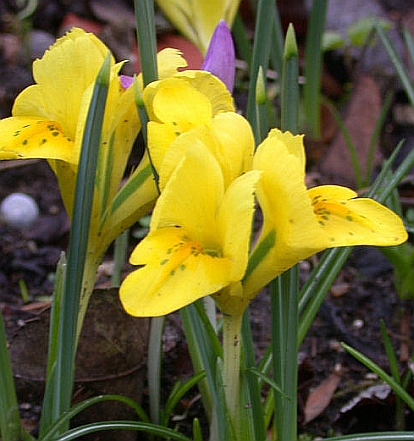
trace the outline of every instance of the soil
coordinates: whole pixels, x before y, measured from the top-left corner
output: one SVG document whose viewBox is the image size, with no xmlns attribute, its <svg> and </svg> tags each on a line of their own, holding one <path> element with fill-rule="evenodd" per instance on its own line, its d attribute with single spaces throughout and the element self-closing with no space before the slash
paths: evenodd
<svg viewBox="0 0 414 441">
<path fill-rule="evenodd" d="M 376 248 L 357 247 L 353 252 L 327 296 L 300 350 L 299 385 L 299 421 L 301 433 L 324 437 L 332 434 L 392 430 L 396 427 L 394 418 L 395 398 L 391 391 L 381 389 L 380 381 L 343 349 L 339 342 L 345 342 L 371 358 L 385 370 L 389 371 L 380 331 L 380 320 L 384 320 L 399 359 L 401 373 L 407 370 L 413 349 L 412 302 L 400 300 L 395 291 L 392 266 Z M 10 193 L 21 192 L 32 196 L 39 205 L 41 215 L 33 226 L 26 230 L 14 229 L 0 222 L 0 302 L 10 342 L 20 332 L 48 309 L 53 291 L 53 278 L 57 263 L 68 242 L 69 222 L 61 201 L 56 179 L 45 161 L 0 162 L 0 201 Z M 178 314 L 174 314 L 168 317 L 164 337 L 163 391 L 169 391 L 176 380 L 188 378 L 192 371 Z M 34 17 L 34 26 L 55 37 L 68 14 L 77 13 L 81 19 L 94 19 L 99 25 L 103 22 L 90 7 L 94 2 L 63 2 L 45 1 L 39 3 L 41 9 Z M 14 96 L 32 81 L 27 65 L 15 62 L 20 52 L 8 52 L 1 44 L 0 75 L 13 82 L 0 96 L 1 117 L 9 116 Z M 258 358 L 270 342 L 270 301 L 268 293 L 262 293 L 252 303 L 250 312 L 254 338 Z M 410 140 L 414 133 L 413 121 L 400 125 L 393 117 L 396 106 L 406 102 L 403 94 L 397 94 L 383 133 L 381 145 L 386 147 L 403 137 Z M 185 432 L 191 428 L 190 420 L 195 416 L 200 416 L 201 406 L 198 394 L 194 393 L 181 402 L 173 422 Z M 308 152 L 312 168 L 309 172 L 309 181 L 327 182 L 333 179 L 318 170 L 318 162 L 336 135 L 331 135 L 322 143 L 308 143 Z M 36 433 L 41 402 L 39 397 L 33 398 L 23 387 L 19 400 L 25 425 Z M 10 21 L 4 20 L 4 11 L 0 10 L 3 18 L 0 28 L 0 43 L 4 41 L 4 35 L 12 36 Z M 111 286 L 105 264 L 98 280 L 100 289 Z M 412 187 L 408 185 L 408 192 L 400 188 L 407 209 L 413 207 Z M 301 279 L 305 280 L 316 258 L 301 264 Z M 414 420 L 411 412 L 406 411 L 406 428 L 414 431 Z M 78 400 L 88 396 L 89 390 L 78 388 Z M 131 229 L 130 249 L 138 242 Z M 148 398 L 144 388 L 141 399 L 145 408 Z M 112 255 L 110 249 L 104 263 L 111 265 Z M 383 156 L 389 155 L 389 149 L 383 148 Z M 9 2 L 9 12 L 13 12 L 13 2 Z M 334 79 L 340 88 L 343 80 Z M 125 264 L 124 273 L 131 269 Z M 328 91 L 332 84 L 326 80 Z"/>
</svg>

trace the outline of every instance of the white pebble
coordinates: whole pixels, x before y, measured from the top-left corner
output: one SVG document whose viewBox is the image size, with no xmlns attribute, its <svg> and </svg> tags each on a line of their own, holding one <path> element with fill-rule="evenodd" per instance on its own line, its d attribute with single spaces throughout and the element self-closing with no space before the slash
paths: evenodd
<svg viewBox="0 0 414 441">
<path fill-rule="evenodd" d="M 28 195 L 21 193 L 12 193 L 3 200 L 0 206 L 0 217 L 7 225 L 16 228 L 28 228 L 37 218 L 39 214 L 39 209 L 35 200 Z"/>
<path fill-rule="evenodd" d="M 362 329 L 364 326 L 364 321 L 361 319 L 355 319 L 352 324 L 353 328 L 356 329 Z"/>
</svg>

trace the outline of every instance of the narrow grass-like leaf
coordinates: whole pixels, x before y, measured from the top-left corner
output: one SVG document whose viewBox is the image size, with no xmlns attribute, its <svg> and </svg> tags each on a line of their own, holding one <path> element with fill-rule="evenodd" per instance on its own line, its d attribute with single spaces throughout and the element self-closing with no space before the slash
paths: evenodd
<svg viewBox="0 0 414 441">
<path fill-rule="evenodd" d="M 193 441 L 203 441 L 202 432 L 200 422 L 198 418 L 194 418 L 193 423 Z"/>
<path fill-rule="evenodd" d="M 261 240 L 259 246 L 255 248 L 253 252 L 249 258 L 248 265 L 244 277 L 246 280 L 249 276 L 259 264 L 261 261 L 269 252 L 275 244 L 276 240 L 276 232 L 273 228 L 267 234 L 265 238 Z"/>
<path fill-rule="evenodd" d="M 362 434 L 341 436 L 337 437 L 327 438 L 323 441 L 414 441 L 414 432 L 378 432 L 376 433 L 368 433 Z"/>
<path fill-rule="evenodd" d="M 222 348 L 219 340 L 217 334 L 216 330 L 213 326 L 209 317 L 205 309 L 205 304 L 204 300 L 199 302 L 195 302 L 194 306 L 195 306 L 198 316 L 202 323 L 205 331 L 207 335 L 213 351 L 216 357 L 222 358 L 223 354 Z"/>
<path fill-rule="evenodd" d="M 406 93 L 409 100 L 412 106 L 414 107 L 414 87 L 410 77 L 406 68 L 399 57 L 393 45 L 382 28 L 382 27 L 375 23 L 375 29 L 381 40 L 394 66 Z"/>
<path fill-rule="evenodd" d="M 391 192 L 384 198 L 380 197 L 383 191 L 384 184 L 390 180 L 390 176 L 396 176 L 392 174 L 392 168 L 395 161 L 401 149 L 404 142 L 402 139 L 398 144 L 388 159 L 383 162 L 381 170 L 376 179 L 371 186 L 368 191 L 366 195 L 370 197 L 376 198 L 379 202 L 384 202 L 388 197 Z M 410 159 L 406 159 L 398 168 L 395 173 L 399 174 L 398 175 L 397 179 L 401 179 L 406 173 L 409 169 L 406 168 L 406 161 Z M 398 183 L 392 187 L 391 191 L 394 191 L 394 189 Z"/>
<path fill-rule="evenodd" d="M 53 299 L 50 314 L 49 338 L 48 347 L 48 353 L 46 373 L 46 388 L 43 403 L 40 423 L 39 428 L 39 435 L 41 438 L 44 434 L 44 429 L 52 424 L 53 420 L 53 412 L 52 408 L 53 404 L 53 393 L 52 389 L 54 384 L 53 376 L 56 371 L 56 360 L 58 351 L 59 331 L 59 326 L 61 314 L 61 306 L 63 295 L 63 291 L 66 268 L 66 255 L 62 253 L 56 269 L 55 278 L 55 283 L 53 295 Z"/>
<path fill-rule="evenodd" d="M 148 359 L 147 363 L 148 375 L 149 402 L 151 422 L 155 424 L 160 424 L 160 409 L 161 403 L 160 399 L 161 395 L 161 374 L 162 352 L 162 337 L 165 320 L 165 316 L 153 317 L 151 320 L 148 351 Z"/>
<path fill-rule="evenodd" d="M 384 174 L 382 169 L 371 189 L 367 193 L 367 197 L 374 197 L 378 202 L 383 203 L 389 198 L 394 190 L 412 167 L 414 166 L 414 148 L 407 155 L 404 160 L 392 174 L 390 178 L 388 172 Z M 396 148 L 395 155 L 393 154 L 385 164 L 386 169 L 383 169 L 389 171 L 396 157 L 398 152 L 404 141 L 401 141 Z"/>
<path fill-rule="evenodd" d="M 307 333 L 309 328 L 317 314 L 324 299 L 328 291 L 342 267 L 352 251 L 351 247 L 329 249 L 324 252 L 317 265 L 311 273 L 307 281 L 301 290 L 299 302 L 299 321 L 298 344 L 302 343 Z"/>
<path fill-rule="evenodd" d="M 114 264 L 111 277 L 111 287 L 117 287 L 120 285 L 122 276 L 121 277 L 122 267 L 126 260 L 128 246 L 129 230 L 125 230 L 124 232 L 115 239 L 114 250 Z"/>
<path fill-rule="evenodd" d="M 393 348 L 391 340 L 386 329 L 384 321 L 380 319 L 380 326 L 381 334 L 389 365 L 392 377 L 397 383 L 403 387 L 397 359 L 395 352 Z M 400 397 L 397 396 L 395 406 L 395 425 L 398 430 L 403 430 L 405 426 L 404 405 Z"/>
<path fill-rule="evenodd" d="M 280 81 L 281 81 L 283 66 L 284 42 L 283 28 L 281 22 L 279 13 L 277 7 L 273 8 L 274 14 L 274 24 L 272 34 L 270 55 L 270 59 L 273 67 L 276 71 L 278 75 Z"/>
<path fill-rule="evenodd" d="M 20 441 L 34 439 L 22 428 L 12 371 L 7 345 L 6 333 L 2 314 L 0 310 L 0 430 L 2 441 Z"/>
<path fill-rule="evenodd" d="M 397 383 L 401 385 L 401 376 L 400 376 L 398 364 L 395 352 L 392 346 L 391 340 L 386 329 L 384 321 L 380 319 L 380 329 L 383 342 L 391 372 L 392 376 Z"/>
<path fill-rule="evenodd" d="M 383 128 L 386 117 L 390 109 L 393 99 L 394 95 L 393 91 L 388 91 L 383 102 L 380 113 L 375 125 L 373 134 L 372 135 L 368 152 L 365 172 L 364 177 L 362 184 L 363 186 L 367 186 L 370 184 L 374 167 L 374 161 L 376 148 Z"/>
<path fill-rule="evenodd" d="M 260 137 L 257 125 L 256 92 L 256 83 L 260 65 L 265 73 L 269 65 L 269 56 L 271 43 L 272 31 L 274 25 L 275 9 L 275 2 L 272 0 L 259 0 L 257 10 L 252 60 L 250 68 L 250 77 L 247 110 L 247 117 L 252 127 L 255 139 L 257 145 L 260 141 Z"/>
<path fill-rule="evenodd" d="M 414 65 L 414 40 L 411 34 L 408 29 L 404 27 L 403 30 L 403 37 L 409 53 L 412 65 Z"/>
<path fill-rule="evenodd" d="M 152 173 L 150 165 L 144 168 L 138 172 L 134 172 L 132 176 L 128 180 L 126 184 L 122 187 L 115 197 L 112 206 L 112 214 L 116 212 L 125 202 L 130 200 L 131 196 L 137 191 L 138 191 L 140 187 L 148 178 Z"/>
<path fill-rule="evenodd" d="M 275 383 L 280 385 L 282 393 L 274 392 L 275 407 L 275 423 L 278 441 L 287 441 L 297 438 L 297 382 L 298 318 L 298 265 L 282 274 L 275 280 L 270 283 L 272 330 L 271 329 L 272 338 L 271 342 L 273 355 L 273 375 Z"/>
<path fill-rule="evenodd" d="M 281 126 L 282 131 L 289 131 L 293 134 L 297 134 L 298 124 L 299 92 L 298 77 L 298 49 L 293 25 L 290 24 L 286 35 L 284 52 L 284 56 L 282 88 L 282 93 Z"/>
<path fill-rule="evenodd" d="M 396 395 L 398 395 L 414 412 L 414 400 L 408 392 L 396 381 L 381 368 L 375 363 L 367 357 L 358 351 L 346 344 L 342 342 L 342 347 L 355 358 L 359 361 L 370 370 L 376 374 L 377 374 L 379 378 L 389 385 Z"/>
<path fill-rule="evenodd" d="M 298 266 L 296 265 L 288 271 L 282 274 L 270 284 L 271 299 L 272 335 L 272 352 L 273 374 L 275 383 L 280 385 L 280 391 L 274 391 L 275 424 L 278 440 L 285 441 L 296 439 L 297 435 L 297 391 L 298 307 Z M 289 130 L 292 134 L 297 134 L 298 114 L 298 51 L 293 26 L 289 26 L 285 40 L 282 89 L 282 113 L 281 117 L 282 125 L 282 130 Z"/>
<path fill-rule="evenodd" d="M 303 90 L 304 108 L 308 132 L 314 137 L 320 137 L 320 112 L 322 59 L 322 39 L 324 31 L 327 5 L 327 0 L 318 0 L 312 2 L 312 8 L 310 14 L 305 52 L 305 82 Z"/>
<path fill-rule="evenodd" d="M 76 351 L 78 318 L 83 276 L 87 250 L 90 223 L 94 193 L 94 185 L 105 107 L 109 84 L 110 64 L 110 55 L 108 54 L 97 77 L 86 121 L 78 169 L 71 229 L 69 243 L 67 264 L 62 302 L 57 355 L 56 360 L 56 373 L 52 387 L 53 395 L 53 421 L 69 410 L 72 392 L 74 375 L 74 363 Z"/>
<path fill-rule="evenodd" d="M 168 428 L 169 421 L 174 408 L 187 392 L 199 382 L 206 377 L 206 373 L 203 371 L 193 375 L 191 378 L 184 382 L 178 381 L 174 386 L 170 394 L 165 405 L 164 412 L 163 425 Z"/>
<path fill-rule="evenodd" d="M 283 391 L 280 385 L 279 385 L 273 380 L 271 378 L 255 368 L 249 368 L 248 370 L 256 377 L 261 380 L 265 383 L 269 385 L 275 391 L 283 396 L 287 399 L 289 399 L 289 398 Z"/>
<path fill-rule="evenodd" d="M 240 15 L 240 13 L 238 13 L 235 18 L 232 28 L 232 32 L 235 43 L 236 48 L 239 55 L 247 64 L 250 68 L 252 56 L 252 48 L 248 37 L 246 28 Z"/>
<path fill-rule="evenodd" d="M 123 403 L 133 409 L 138 417 L 145 423 L 149 423 L 149 419 L 148 416 L 141 406 L 130 398 L 119 395 L 103 395 L 91 398 L 90 398 L 75 405 L 66 413 L 53 423 L 46 433 L 41 437 L 41 441 L 55 441 L 56 433 L 74 417 L 86 409 L 96 404 L 111 401 Z"/>
<path fill-rule="evenodd" d="M 136 23 L 137 21 L 137 33 L 138 47 L 140 58 L 141 69 L 143 77 L 144 87 L 158 78 L 157 63 L 157 50 L 156 35 L 154 13 L 154 4 L 153 0 L 134 0 Z"/>
<path fill-rule="evenodd" d="M 261 390 L 257 376 L 253 375 L 253 370 L 256 370 L 256 366 L 254 352 L 255 354 L 248 309 L 247 309 L 244 314 L 242 325 L 242 342 L 243 352 L 242 365 L 243 373 L 246 377 L 250 400 L 249 399 L 251 417 L 253 421 L 254 439 L 258 441 L 265 440 L 266 438 L 266 429 L 262 405 L 261 394 Z"/>
<path fill-rule="evenodd" d="M 60 437 L 55 439 L 54 441 L 69 441 L 81 439 L 83 436 L 101 431 L 118 430 L 129 430 L 147 433 L 169 440 L 180 441 L 192 441 L 191 439 L 180 433 L 168 428 L 148 423 L 129 421 L 124 421 L 112 421 L 93 423 L 78 427 L 70 430 Z"/>
<path fill-rule="evenodd" d="M 332 104 L 325 100 L 325 103 L 329 108 L 340 130 L 345 142 L 351 162 L 352 168 L 353 169 L 356 186 L 358 188 L 362 188 L 362 183 L 363 181 L 361 168 L 357 154 L 356 147 L 353 142 L 349 131 L 345 125 L 342 117 L 336 106 Z"/>
<path fill-rule="evenodd" d="M 208 418 L 211 422 L 215 399 L 215 372 L 216 356 L 202 322 L 193 303 L 186 307 L 180 310 L 181 317 L 188 347 L 194 370 L 197 373 L 205 371 L 206 375 L 205 381 L 201 381 L 199 386 L 205 411 Z"/>
</svg>

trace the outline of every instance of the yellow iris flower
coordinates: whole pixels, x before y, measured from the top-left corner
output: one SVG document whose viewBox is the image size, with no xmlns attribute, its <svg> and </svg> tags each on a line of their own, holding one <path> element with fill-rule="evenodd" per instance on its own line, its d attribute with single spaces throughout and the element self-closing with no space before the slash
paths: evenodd
<svg viewBox="0 0 414 441">
<path fill-rule="evenodd" d="M 74 28 L 63 37 L 58 39 L 42 57 L 33 63 L 33 76 L 36 83 L 22 91 L 16 99 L 12 111 L 13 116 L 0 121 L 0 159 L 19 159 L 40 158 L 47 159 L 57 176 L 62 195 L 67 210 L 70 215 L 72 210 L 75 180 L 84 127 L 94 84 L 98 72 L 109 50 L 97 37 L 78 28 Z M 97 189 L 99 197 L 99 213 L 103 213 L 117 193 L 133 143 L 140 129 L 140 123 L 136 109 L 133 88 L 124 89 L 118 75 L 123 63 L 116 64 L 111 56 L 111 75 L 102 133 L 100 154 L 97 175 Z M 176 72 L 177 68 L 185 66 L 185 62 L 177 51 L 167 50 L 159 55 L 159 63 L 163 70 L 159 73 L 170 75 Z M 146 198 L 152 200 L 157 196 L 153 185 Z M 141 170 L 148 166 L 147 160 L 142 162 Z"/>
<path fill-rule="evenodd" d="M 399 244 L 407 240 L 408 235 L 400 218 L 389 209 L 369 198 L 358 198 L 354 191 L 344 187 L 330 185 L 314 187 L 308 190 L 305 184 L 305 154 L 302 135 L 294 136 L 288 132 L 283 133 L 274 128 L 258 148 L 254 156 L 253 167 L 263 172 L 257 190 L 257 196 L 264 218 L 262 230 L 250 257 L 249 268 L 243 282 L 243 296 L 251 299 L 269 282 L 301 260 L 325 249 L 344 246 L 363 245 L 391 246 Z"/>
<path fill-rule="evenodd" d="M 150 227 L 150 233 L 137 245 L 130 258 L 131 263 L 144 266 L 128 275 L 120 287 L 120 297 L 126 311 L 131 315 L 144 316 L 156 316 L 163 315 L 189 304 L 200 298 L 218 291 L 229 284 L 242 279 L 247 266 L 251 226 L 254 209 L 254 188 L 260 176 L 259 171 L 250 171 L 237 178 L 226 189 L 221 168 L 215 157 L 205 145 L 199 144 L 190 147 L 181 161 L 176 167 L 155 206 Z"/>
<path fill-rule="evenodd" d="M 222 18 L 231 29 L 231 27 L 240 4 L 240 0 L 212 0 L 208 1 L 202 0 L 157 0 L 158 4 L 166 16 L 182 34 L 195 44 L 204 55 L 207 51 L 210 40 L 216 27 Z"/>
<path fill-rule="evenodd" d="M 47 159 L 57 176 L 63 200 L 70 216 L 72 211 L 77 169 L 85 122 L 96 76 L 109 50 L 97 37 L 78 28 L 74 28 L 49 48 L 42 58 L 33 62 L 33 76 L 36 83 L 22 91 L 16 99 L 12 111 L 13 116 L 0 121 L 0 159 L 25 159 L 36 158 Z M 100 154 L 97 172 L 97 196 L 92 217 L 92 229 L 102 229 L 106 233 L 111 230 L 112 239 L 145 212 L 157 196 L 148 159 L 144 159 L 130 180 L 140 184 L 140 192 L 128 192 L 130 185 L 118 194 L 127 161 L 134 141 L 141 127 L 136 108 L 133 87 L 124 88 L 118 74 L 124 62 L 116 63 L 111 56 L 111 75 L 102 133 Z M 158 54 L 159 74 L 161 79 L 175 74 L 179 67 L 185 67 L 186 63 L 178 51 L 167 49 Z"/>
</svg>

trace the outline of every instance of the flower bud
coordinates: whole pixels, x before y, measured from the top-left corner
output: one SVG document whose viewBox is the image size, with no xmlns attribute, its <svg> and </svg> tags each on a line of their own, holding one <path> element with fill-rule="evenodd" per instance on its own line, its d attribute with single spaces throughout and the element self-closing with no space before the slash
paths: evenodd
<svg viewBox="0 0 414 441">
<path fill-rule="evenodd" d="M 231 93 L 233 89 L 235 76 L 235 51 L 233 41 L 230 30 L 224 20 L 220 20 L 219 24 L 217 25 L 213 34 L 201 69 L 208 71 L 219 78 L 227 87 Z"/>
</svg>

